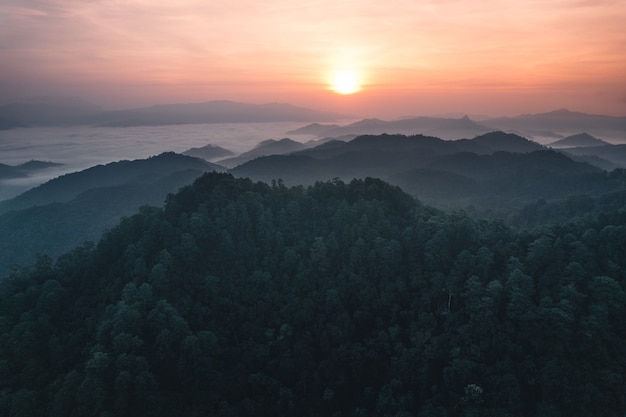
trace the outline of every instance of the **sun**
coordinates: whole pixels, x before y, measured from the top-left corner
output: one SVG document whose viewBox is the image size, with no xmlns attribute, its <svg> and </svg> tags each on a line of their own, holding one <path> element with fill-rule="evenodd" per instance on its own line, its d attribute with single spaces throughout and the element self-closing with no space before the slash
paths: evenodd
<svg viewBox="0 0 626 417">
<path fill-rule="evenodd" d="M 347 95 L 355 93 L 361 91 L 361 85 L 360 78 L 356 72 L 351 70 L 343 70 L 341 71 L 337 71 L 332 77 L 330 85 L 332 90 L 340 94 Z"/>
</svg>

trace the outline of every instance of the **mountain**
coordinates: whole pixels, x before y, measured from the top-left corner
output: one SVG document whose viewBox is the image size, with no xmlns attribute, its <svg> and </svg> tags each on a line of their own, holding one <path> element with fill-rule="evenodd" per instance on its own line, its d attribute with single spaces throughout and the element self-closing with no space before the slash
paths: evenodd
<svg viewBox="0 0 626 417">
<path fill-rule="evenodd" d="M 211 144 L 206 145 L 206 146 L 198 148 L 192 148 L 182 152 L 183 155 L 187 155 L 204 159 L 208 161 L 211 161 L 230 156 L 234 155 L 234 152 L 219 146 Z"/>
<path fill-rule="evenodd" d="M 575 147 L 564 149 L 563 152 L 579 157 L 597 157 L 608 161 L 620 167 L 625 168 L 626 166 L 626 144 L 613 145 L 596 146 L 591 146 Z"/>
<path fill-rule="evenodd" d="M 242 123 L 265 122 L 287 122 L 332 121 L 346 117 L 336 113 L 312 110 L 281 103 L 257 104 L 240 103 L 229 101 L 211 101 L 209 102 L 159 105 L 134 109 L 106 112 L 94 119 L 94 123 L 103 126 L 136 126 L 147 125 L 152 126 L 174 124 L 205 123 Z"/>
<path fill-rule="evenodd" d="M 90 119 L 100 114 L 104 111 L 98 106 L 76 98 L 65 98 L 63 99 L 35 99 L 22 102 L 0 105 L 0 128 L 8 129 L 18 127 L 51 126 L 61 126 L 89 124 Z"/>
<path fill-rule="evenodd" d="M 300 134 L 309 135 L 324 136 L 326 132 L 331 131 L 329 130 L 340 128 L 340 126 L 335 124 L 327 124 L 313 123 L 294 130 L 287 131 L 286 133 L 290 135 L 296 135 Z"/>
<path fill-rule="evenodd" d="M 488 155 L 480 155 L 469 153 L 457 153 L 436 157 L 426 165 L 392 175 L 388 180 L 427 202 L 442 207 L 459 207 L 471 205 L 485 209 L 498 207 L 511 209 L 521 204 L 539 199 L 554 200 L 578 194 L 598 195 L 616 190 L 623 186 L 623 181 L 610 179 L 603 170 L 586 163 L 573 161 L 561 153 L 543 150 L 524 154 L 504 152 L 498 152 Z M 430 177 L 425 177 L 424 168 L 428 170 Z M 443 175 L 444 184 L 440 184 L 442 180 L 436 177 Z"/>
<path fill-rule="evenodd" d="M 611 144 L 586 133 L 579 133 L 581 134 L 572 135 L 557 141 L 548 144 L 548 146 L 555 148 L 585 147 L 602 146 Z"/>
<path fill-rule="evenodd" d="M 52 180 L 12 200 L 0 203 L 0 276 L 6 274 L 12 265 L 28 265 L 34 262 L 37 254 L 45 254 L 53 258 L 87 241 L 97 241 L 105 230 L 113 226 L 124 216 L 132 214 L 144 205 L 161 206 L 169 193 L 173 193 L 207 171 L 219 170 L 220 167 L 195 158 L 170 153 L 166 153 L 144 160 L 125 161 L 92 168 Z"/>
<path fill-rule="evenodd" d="M 481 145 L 496 151 L 501 151 L 517 153 L 526 153 L 545 149 L 545 147 L 537 143 L 515 134 L 506 133 L 499 131 L 501 132 L 492 132 L 475 137 L 473 141 Z"/>
<path fill-rule="evenodd" d="M 152 182 L 161 177 L 179 171 L 192 169 L 201 172 L 217 170 L 223 172 L 223 168 L 200 159 L 180 155 L 170 152 L 149 158 L 131 161 L 125 160 L 104 165 L 100 165 L 81 171 L 60 176 L 28 191 L 14 198 L 0 202 L 0 214 L 12 210 L 24 209 L 33 206 L 45 205 L 56 202 L 64 202 L 72 200 L 85 191 L 95 188 L 109 187 L 130 184 L 139 184 Z"/>
<path fill-rule="evenodd" d="M 258 144 L 251 150 L 243 153 L 235 157 L 221 160 L 217 163 L 227 167 L 233 167 L 262 156 L 273 155 L 279 155 L 294 152 L 305 148 L 306 145 L 288 138 L 284 138 L 279 140 L 270 139 L 263 141 Z"/>
<path fill-rule="evenodd" d="M 446 214 L 418 202 L 398 188 L 377 179 L 319 182 L 307 188 L 263 184 L 225 174 L 207 173 L 169 197 L 163 208 L 145 207 L 110 229 L 96 245 L 82 245 L 53 260 L 46 256 L 0 280 L 0 415 L 8 417 L 41 416 L 213 416 L 234 417 L 331 416 L 335 417 L 514 416 L 623 417 L 625 384 L 626 259 L 623 244 L 626 228 L 625 212 L 616 211 L 587 219 L 519 231 L 497 221 L 473 220 L 463 213 Z"/>
<path fill-rule="evenodd" d="M 525 114 L 514 117 L 495 118 L 481 121 L 486 125 L 505 131 L 516 131 L 523 136 L 544 136 L 542 132 L 547 131 L 567 135 L 572 135 L 581 132 L 587 132 L 592 135 L 614 138 L 618 142 L 626 142 L 626 117 L 620 117 L 588 114 L 580 112 L 575 112 L 564 109 L 560 109 L 551 112 L 535 114 Z"/>
<path fill-rule="evenodd" d="M 44 161 L 31 160 L 25 163 L 16 166 L 12 166 L 0 163 L 0 180 L 4 179 L 26 177 L 32 173 L 38 171 L 57 166 L 61 166 L 62 164 Z"/>
<path fill-rule="evenodd" d="M 472 205 L 482 210 L 500 209 L 509 210 L 540 198 L 551 200 L 584 193 L 595 195 L 614 191 L 625 185 L 619 180 L 610 178 L 605 171 L 587 163 L 574 161 L 561 153 L 551 150 L 517 135 L 494 132 L 468 140 L 447 141 L 428 136 L 378 135 L 362 135 L 349 142 L 329 142 L 318 147 L 302 150 L 291 154 L 260 157 L 233 168 L 231 173 L 268 182 L 281 179 L 288 185 L 311 184 L 316 181 L 336 178 L 347 181 L 353 178 L 375 177 L 390 181 L 428 203 L 441 207 L 463 208 Z"/>
<path fill-rule="evenodd" d="M 514 148 L 516 152 L 524 150 L 531 151 L 544 148 L 539 145 L 515 135 L 495 132 L 472 140 L 464 140 L 449 141 L 430 136 L 419 135 L 411 136 L 381 134 L 383 135 L 363 135 L 347 142 L 333 141 L 311 148 L 292 153 L 293 157 L 309 157 L 318 162 L 320 173 L 324 173 L 323 178 L 331 178 L 335 176 L 348 179 L 352 176 L 379 176 L 383 178 L 396 173 L 427 164 L 436 156 L 464 152 L 479 154 L 488 154 L 502 150 L 509 151 Z M 266 170 L 276 172 L 277 167 L 268 167 L 276 161 L 271 162 L 263 157 L 257 160 L 242 164 L 231 170 L 239 175 L 256 177 L 255 171 L 259 174 Z M 311 162 L 306 165 L 311 169 Z"/>
<path fill-rule="evenodd" d="M 98 106 L 76 99 L 50 99 L 13 103 L 0 106 L 0 129 L 19 127 L 86 125 L 111 126 L 115 127 L 138 126 L 153 126 L 179 124 L 210 123 L 294 122 L 332 121 L 347 118 L 341 114 L 298 107 L 283 103 L 253 104 L 228 101 L 213 101 L 196 103 L 168 104 L 112 111 L 105 111 Z"/>
<path fill-rule="evenodd" d="M 388 121 L 377 119 L 366 119 L 344 126 L 315 124 L 303 127 L 291 132 L 298 133 L 314 134 L 318 136 L 336 137 L 350 134 L 354 135 L 400 134 L 414 135 L 420 134 L 439 137 L 443 139 L 457 139 L 471 137 L 492 131 L 493 129 L 478 123 L 465 116 L 461 118 L 445 118 L 419 117 Z"/>
</svg>

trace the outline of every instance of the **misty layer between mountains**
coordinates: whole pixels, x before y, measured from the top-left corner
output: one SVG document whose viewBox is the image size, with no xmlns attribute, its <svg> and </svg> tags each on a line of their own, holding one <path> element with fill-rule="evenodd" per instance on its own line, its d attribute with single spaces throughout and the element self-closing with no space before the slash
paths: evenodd
<svg viewBox="0 0 626 417">
<path fill-rule="evenodd" d="M 569 215 L 585 215 L 585 207 L 593 211 L 617 206 L 623 200 L 624 176 L 621 167 L 626 166 L 626 145 L 612 145 L 586 133 L 559 139 L 551 146 L 565 146 L 560 151 L 512 133 L 494 132 L 482 134 L 471 139 L 446 140 L 424 135 L 361 135 L 346 133 L 350 127 L 315 124 L 293 129 L 290 124 L 211 125 L 224 143 L 228 133 L 251 134 L 250 130 L 289 128 L 291 136 L 308 134 L 302 142 L 287 138 L 263 140 L 248 150 L 238 153 L 231 149 L 213 143 L 188 148 L 177 153 L 169 152 L 152 157 L 97 165 L 53 179 L 11 199 L 0 202 L 0 229 L 4 235 L 2 264 L 6 272 L 12 263 L 27 264 L 38 252 L 56 256 L 87 240 L 97 240 L 105 229 L 114 225 L 120 217 L 131 214 L 143 205 L 161 206 L 168 193 L 173 193 L 204 172 L 227 172 L 272 184 L 278 182 L 287 185 L 311 185 L 318 181 L 350 181 L 354 178 L 377 177 L 396 185 L 425 203 L 449 210 L 465 210 L 476 217 L 503 218 L 511 224 L 527 227 L 558 220 L 562 214 L 558 204 L 567 204 L 568 198 L 584 196 L 584 204 L 574 204 Z M 138 129 L 144 136 L 132 141 L 115 136 L 122 132 L 116 129 L 108 136 L 111 142 L 101 146 L 96 134 L 87 142 L 102 147 L 92 152 L 102 157 L 107 151 L 120 152 L 113 144 L 138 149 L 153 149 L 164 144 L 150 135 L 152 128 L 124 128 L 124 132 L 133 133 L 126 129 Z M 70 167 L 32 162 L 24 165 L 4 166 L 5 183 L 35 178 L 32 174 Z M 178 149 L 197 143 L 207 125 L 174 126 L 160 135 L 192 133 L 178 144 Z M 476 124 L 465 117 L 451 120 L 454 128 L 460 124 Z M 326 132 L 338 130 L 343 136 L 325 137 Z M 359 130 L 373 121 L 362 121 L 354 124 Z M 447 125 L 441 119 L 436 121 L 441 130 Z M 92 153 L 86 145 L 82 148 L 88 158 Z M 403 122 L 388 122 L 394 127 Z M 54 128 L 57 133 L 69 128 Z M 49 223 L 49 227 L 41 228 L 41 223 Z M 544 205 L 534 206 L 539 201 Z"/>
</svg>

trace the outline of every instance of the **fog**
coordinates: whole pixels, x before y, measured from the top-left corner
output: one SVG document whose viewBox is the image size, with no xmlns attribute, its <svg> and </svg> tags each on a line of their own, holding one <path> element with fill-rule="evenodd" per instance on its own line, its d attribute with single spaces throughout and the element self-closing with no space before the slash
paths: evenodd
<svg viewBox="0 0 626 417">
<path fill-rule="evenodd" d="M 236 153 L 247 151 L 264 139 L 280 139 L 287 136 L 285 132 L 303 126 L 298 122 L 278 122 L 276 123 L 247 123 L 197 124 L 119 128 L 115 127 L 65 127 L 23 128 L 0 131 L 0 163 L 15 166 L 31 160 L 38 160 L 59 163 L 64 165 L 41 170 L 28 177 L 0 181 L 0 200 L 10 198 L 28 189 L 60 175 L 88 168 L 92 166 L 126 159 L 130 160 L 150 157 L 166 151 L 182 152 L 190 148 L 213 144 L 229 149 Z M 290 136 L 293 140 L 304 141 L 314 138 L 306 135 Z"/>
</svg>

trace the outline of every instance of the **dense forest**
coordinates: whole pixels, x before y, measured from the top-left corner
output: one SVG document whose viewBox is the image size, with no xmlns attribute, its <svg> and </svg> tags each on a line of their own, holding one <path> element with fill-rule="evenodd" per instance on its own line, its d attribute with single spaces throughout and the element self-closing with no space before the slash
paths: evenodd
<svg viewBox="0 0 626 417">
<path fill-rule="evenodd" d="M 626 411 L 626 333 L 625 312 L 626 260 L 626 213 L 623 209 L 519 232 L 500 221 L 474 220 L 462 213 L 445 213 L 424 205 L 395 187 L 376 179 L 319 182 L 306 188 L 262 183 L 211 172 L 167 198 L 164 208 L 146 207 L 108 231 L 98 243 L 84 245 L 54 260 L 43 255 L 29 268 L 16 269 L 0 283 L 0 415 L 7 416 L 375 416 L 623 416 Z M 559 207 L 544 204 L 535 209 L 559 213 Z"/>
</svg>

